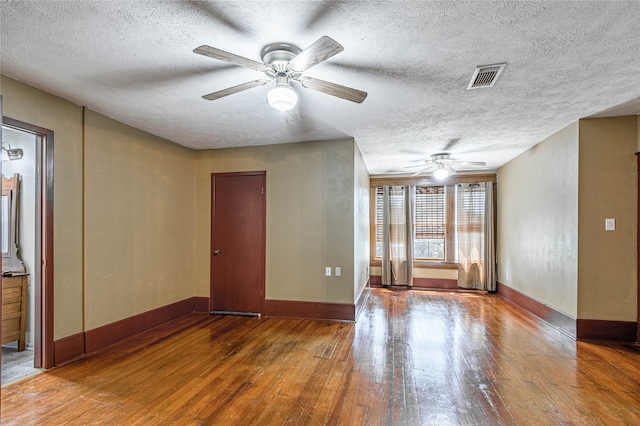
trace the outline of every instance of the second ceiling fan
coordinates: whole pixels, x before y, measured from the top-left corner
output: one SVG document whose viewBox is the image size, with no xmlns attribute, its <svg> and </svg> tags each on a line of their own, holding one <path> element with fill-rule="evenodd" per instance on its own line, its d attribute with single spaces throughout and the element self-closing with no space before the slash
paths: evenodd
<svg viewBox="0 0 640 426">
<path fill-rule="evenodd" d="M 281 111 L 286 111 L 294 108 L 297 101 L 297 96 L 290 86 L 291 81 L 299 83 L 304 87 L 361 104 L 367 96 L 366 92 L 319 79 L 301 75 L 308 69 L 328 59 L 344 50 L 343 46 L 327 36 L 323 36 L 307 48 L 303 50 L 294 45 L 287 43 L 272 43 L 264 47 L 261 52 L 262 63 L 209 46 L 204 45 L 194 49 L 195 53 L 241 66 L 247 67 L 264 73 L 267 78 L 258 79 L 208 94 L 202 97 L 207 100 L 214 100 L 252 88 L 262 86 L 275 80 L 275 88 L 268 93 L 267 102 L 274 108 Z"/>
<path fill-rule="evenodd" d="M 486 162 L 459 160 L 452 158 L 450 153 L 444 152 L 431 155 L 429 159 L 422 160 L 423 164 L 404 167 L 407 168 L 422 167 L 419 171 L 415 172 L 413 176 L 415 176 L 433 171 L 435 177 L 440 180 L 445 179 L 449 176 L 459 172 L 455 169 L 451 165 L 469 166 L 485 166 Z"/>
</svg>

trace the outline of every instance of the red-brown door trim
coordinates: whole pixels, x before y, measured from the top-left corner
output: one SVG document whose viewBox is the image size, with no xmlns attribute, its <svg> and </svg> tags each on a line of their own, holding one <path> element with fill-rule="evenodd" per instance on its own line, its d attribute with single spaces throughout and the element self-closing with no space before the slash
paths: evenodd
<svg viewBox="0 0 640 426">
<path fill-rule="evenodd" d="M 41 200 L 41 252 L 42 262 L 40 283 L 35 283 L 35 308 L 34 365 L 38 368 L 54 368 L 54 301 L 53 297 L 54 281 L 54 233 L 53 229 L 54 215 L 54 131 L 3 116 L 2 125 L 35 134 L 41 138 L 42 148 Z"/>
</svg>

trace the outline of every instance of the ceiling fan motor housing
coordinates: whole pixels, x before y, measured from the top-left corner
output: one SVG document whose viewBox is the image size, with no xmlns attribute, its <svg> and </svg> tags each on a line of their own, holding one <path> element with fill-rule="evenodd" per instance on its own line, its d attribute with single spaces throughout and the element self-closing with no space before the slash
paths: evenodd
<svg viewBox="0 0 640 426">
<path fill-rule="evenodd" d="M 283 73 L 289 73 L 290 71 L 286 65 L 303 50 L 293 44 L 277 42 L 279 43 L 272 43 L 264 47 L 261 52 L 261 56 L 265 65 L 272 67 L 276 75 Z"/>
<path fill-rule="evenodd" d="M 437 154 L 433 154 L 431 157 L 431 161 L 434 163 L 438 164 L 450 159 L 450 154 L 448 153 L 439 153 Z"/>
</svg>

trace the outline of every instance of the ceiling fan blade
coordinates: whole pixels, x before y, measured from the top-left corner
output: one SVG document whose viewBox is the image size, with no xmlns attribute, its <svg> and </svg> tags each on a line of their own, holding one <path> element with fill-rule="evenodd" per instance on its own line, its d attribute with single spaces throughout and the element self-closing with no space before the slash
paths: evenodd
<svg viewBox="0 0 640 426">
<path fill-rule="evenodd" d="M 260 79 L 238 85 L 202 96 L 205 100 L 215 100 L 233 94 L 256 87 L 261 86 L 265 84 L 271 80 Z"/>
<path fill-rule="evenodd" d="M 433 166 L 430 166 L 423 168 L 411 175 L 412 176 L 417 176 L 423 173 L 425 173 L 429 171 L 433 168 Z"/>
<path fill-rule="evenodd" d="M 366 98 L 368 94 L 366 92 L 318 79 L 310 77 L 302 77 L 297 80 L 301 82 L 303 87 L 308 88 L 327 94 L 358 103 L 362 103 Z"/>
<path fill-rule="evenodd" d="M 486 165 L 486 162 L 472 161 L 459 161 L 457 160 L 453 162 L 457 165 L 467 165 L 478 166 L 482 166 Z"/>
<path fill-rule="evenodd" d="M 300 73 L 337 54 L 344 50 L 343 46 L 338 43 L 329 37 L 323 36 L 292 59 L 289 63 L 289 68 L 293 71 Z"/>
<path fill-rule="evenodd" d="M 256 61 L 233 54 L 207 45 L 202 45 L 193 50 L 194 53 L 206 56 L 238 65 L 243 66 L 262 72 L 270 71 L 270 68 L 264 64 Z"/>
</svg>

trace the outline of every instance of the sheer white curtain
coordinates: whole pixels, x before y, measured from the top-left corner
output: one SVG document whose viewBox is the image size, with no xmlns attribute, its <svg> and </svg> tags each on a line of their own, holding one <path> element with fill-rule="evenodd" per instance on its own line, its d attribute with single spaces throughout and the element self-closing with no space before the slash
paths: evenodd
<svg viewBox="0 0 640 426">
<path fill-rule="evenodd" d="M 383 186 L 383 219 L 382 270 L 382 285 L 406 285 L 411 286 L 413 282 L 413 209 L 415 188 L 411 186 Z"/>
<path fill-rule="evenodd" d="M 494 182 L 486 182 L 485 185 L 485 266 L 486 275 L 485 286 L 485 290 L 493 292 L 497 291 L 497 277 L 496 266 L 495 243 L 495 216 L 494 193 Z"/>
<path fill-rule="evenodd" d="M 458 184 L 456 194 L 456 236 L 458 252 L 458 287 L 472 289 L 495 291 L 495 254 L 493 190 L 493 182 L 486 183 Z"/>
</svg>

